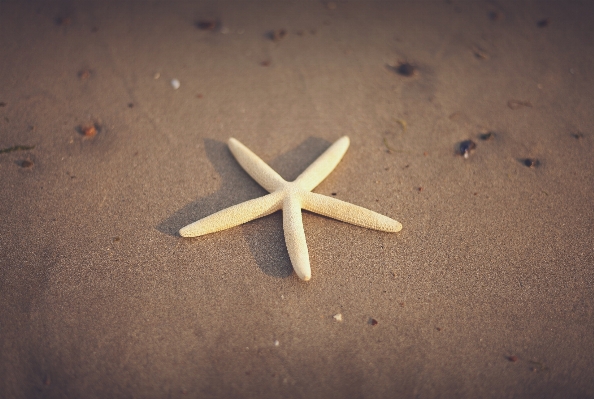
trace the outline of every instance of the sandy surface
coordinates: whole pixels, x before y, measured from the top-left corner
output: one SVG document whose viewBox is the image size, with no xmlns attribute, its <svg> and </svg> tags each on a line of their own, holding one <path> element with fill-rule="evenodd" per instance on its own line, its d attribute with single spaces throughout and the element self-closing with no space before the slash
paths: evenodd
<svg viewBox="0 0 594 399">
<path fill-rule="evenodd" d="M 15 398 L 224 398 L 537 397 L 541 398 L 594 397 L 594 33 L 591 2 L 450 1 L 430 2 L 204 2 L 0 1 L 0 150 L 18 146 L 35 147 L 0 153 L 0 396 Z M 266 193 L 239 166 L 224 143 L 235 136 L 289 180 L 294 178 L 335 140 L 345 134 L 352 144 L 343 161 L 315 191 L 360 205 L 399 220 L 405 227 L 399 234 L 375 232 L 305 212 L 304 221 L 312 265 L 313 279 L 305 284 L 293 273 L 284 243 L 280 213 L 226 231 L 194 239 L 177 237 L 177 229 L 213 212 Z M 477 145 L 466 160 L 456 152 L 460 142 L 471 138 Z M 405 77 L 389 67 L 411 62 L 417 74 Z M 195 22 L 214 18 L 221 22 L 211 31 L 199 29 Z M 274 28 L 288 33 L 275 42 L 266 34 Z M 99 132 L 92 138 L 80 133 L 90 123 Z M 169 84 L 174 77 L 182 84 L 176 91 Z M 524 165 L 525 158 L 537 160 L 535 168 Z M 494 131 L 490 141 L 479 136 Z"/>
</svg>

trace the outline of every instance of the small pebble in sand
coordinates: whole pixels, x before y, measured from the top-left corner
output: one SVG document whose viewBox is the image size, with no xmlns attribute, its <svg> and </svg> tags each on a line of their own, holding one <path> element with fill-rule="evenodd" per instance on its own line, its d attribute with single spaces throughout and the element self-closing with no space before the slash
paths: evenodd
<svg viewBox="0 0 594 399">
<path fill-rule="evenodd" d="M 89 124 L 80 127 L 80 132 L 84 135 L 82 136 L 88 137 L 90 138 L 95 136 L 97 133 L 97 129 L 95 125 L 93 124 Z"/>
<path fill-rule="evenodd" d="M 175 90 L 179 89 L 180 85 L 180 81 L 179 80 L 174 78 L 174 79 L 171 80 L 171 85 L 174 90 Z"/>
<path fill-rule="evenodd" d="M 24 160 L 20 162 L 20 166 L 23 168 L 31 168 L 33 166 L 33 162 L 29 160 Z"/>
<path fill-rule="evenodd" d="M 274 341 L 274 346 L 278 347 L 280 344 L 281 343 L 277 340 Z"/>
<path fill-rule="evenodd" d="M 476 143 L 475 143 L 471 140 L 466 140 L 462 142 L 461 142 L 459 147 L 460 153 L 464 158 L 468 158 L 471 151 L 475 149 L 476 147 Z"/>
<path fill-rule="evenodd" d="M 160 78 L 160 73 L 158 72 L 157 71 L 154 75 L 154 79 L 156 80 Z"/>
<path fill-rule="evenodd" d="M 372 326 L 376 326 L 379 322 L 375 319 L 374 318 L 370 318 L 368 323 Z"/>
<path fill-rule="evenodd" d="M 8 104 L 6 102 L 0 102 L 0 107 L 4 107 Z"/>
<path fill-rule="evenodd" d="M 538 160 L 529 158 L 526 158 L 523 162 L 525 166 L 530 167 L 534 167 L 538 166 L 539 162 Z"/>
<path fill-rule="evenodd" d="M 509 356 L 508 359 L 510 362 L 516 362 L 518 360 L 517 356 L 513 355 L 511 356 Z"/>
<path fill-rule="evenodd" d="M 550 22 L 550 19 L 548 18 L 544 18 L 546 19 L 539 20 L 537 23 L 537 27 L 542 28 L 549 26 Z"/>
<path fill-rule="evenodd" d="M 337 322 L 342 322 L 343 320 L 342 314 L 340 313 L 333 315 L 333 319 Z"/>
</svg>

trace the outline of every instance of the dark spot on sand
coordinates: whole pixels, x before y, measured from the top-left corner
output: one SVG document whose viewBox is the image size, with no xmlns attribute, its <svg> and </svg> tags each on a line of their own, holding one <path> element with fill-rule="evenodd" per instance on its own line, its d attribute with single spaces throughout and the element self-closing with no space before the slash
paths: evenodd
<svg viewBox="0 0 594 399">
<path fill-rule="evenodd" d="M 270 66 L 271 62 L 269 60 L 265 60 L 261 62 L 260 65 L 264 67 L 266 67 Z"/>
<path fill-rule="evenodd" d="M 513 355 L 506 358 L 511 362 L 516 362 L 518 360 L 517 356 Z"/>
<path fill-rule="evenodd" d="M 195 22 L 195 25 L 198 29 L 206 31 L 213 31 L 219 28 L 221 22 L 215 19 L 207 19 L 205 20 L 200 20 Z"/>
<path fill-rule="evenodd" d="M 91 77 L 91 71 L 88 69 L 84 69 L 78 72 L 78 76 L 81 80 L 85 80 Z"/>
<path fill-rule="evenodd" d="M 4 107 L 8 104 L 6 102 L 0 102 L 0 107 Z"/>
<path fill-rule="evenodd" d="M 491 132 L 493 131 L 485 133 L 479 135 L 479 138 L 484 141 L 488 141 L 493 139 L 494 137 L 495 139 L 495 132 Z"/>
<path fill-rule="evenodd" d="M 436 329 L 439 333 L 441 330 L 441 328 L 440 327 L 436 327 Z"/>
<path fill-rule="evenodd" d="M 35 148 L 35 146 L 30 146 L 18 145 L 16 146 L 10 147 L 2 149 L 0 149 L 0 154 L 4 153 L 8 153 L 16 151 L 21 151 L 30 150 Z"/>
<path fill-rule="evenodd" d="M 584 134 L 580 132 L 576 132 L 578 133 L 572 133 L 571 136 L 576 139 L 579 140 L 584 138 Z"/>
<path fill-rule="evenodd" d="M 461 142 L 459 146 L 459 150 L 461 155 L 465 158 L 468 158 L 470 152 L 476 148 L 476 143 L 471 140 L 466 140 L 462 142 Z"/>
<path fill-rule="evenodd" d="M 410 77 L 416 75 L 417 71 L 417 67 L 412 64 L 408 62 L 402 62 L 404 63 L 400 63 L 396 66 L 392 67 L 393 70 L 400 75 L 407 77 Z"/>
<path fill-rule="evenodd" d="M 330 194 L 333 196 L 336 196 L 337 194 L 338 193 L 334 192 Z"/>
<path fill-rule="evenodd" d="M 421 192 L 425 189 L 423 187 L 419 187 L 416 189 L 420 192 Z"/>
<path fill-rule="evenodd" d="M 538 160 L 529 158 L 527 158 L 523 160 L 524 165 L 528 167 L 534 167 L 538 166 L 539 162 Z"/>
<path fill-rule="evenodd" d="M 502 19 L 503 18 L 503 14 L 501 12 L 495 11 L 490 11 L 488 14 L 489 19 L 492 21 L 497 21 Z"/>
<path fill-rule="evenodd" d="M 134 106 L 134 105 L 131 101 L 129 104 L 128 102 L 128 107 L 131 108 L 135 107 Z"/>
<path fill-rule="evenodd" d="M 61 26 L 68 26 L 72 24 L 72 19 L 69 17 L 63 17 L 59 16 L 61 17 L 56 17 L 55 20 L 54 19 L 56 25 Z"/>
<path fill-rule="evenodd" d="M 368 324 L 372 326 L 376 326 L 379 322 L 375 319 L 374 318 L 370 318 L 368 322 Z"/>
<path fill-rule="evenodd" d="M 35 164 L 32 161 L 28 160 L 24 160 L 20 162 L 20 166 L 23 168 L 30 168 Z"/>
<path fill-rule="evenodd" d="M 277 30 L 272 30 L 267 33 L 267 37 L 272 40 L 276 42 L 281 40 L 286 37 L 288 33 L 287 30 L 283 29 L 275 29 Z"/>
<path fill-rule="evenodd" d="M 542 19 L 537 22 L 537 27 L 542 28 L 544 28 L 550 25 L 550 21 L 551 22 L 549 18 L 544 18 L 546 19 Z"/>
</svg>

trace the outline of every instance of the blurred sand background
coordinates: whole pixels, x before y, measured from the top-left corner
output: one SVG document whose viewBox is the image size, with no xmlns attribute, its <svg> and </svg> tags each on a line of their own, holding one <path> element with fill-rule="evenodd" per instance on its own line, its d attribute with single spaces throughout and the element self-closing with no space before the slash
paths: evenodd
<svg viewBox="0 0 594 399">
<path fill-rule="evenodd" d="M 0 6 L 0 152 L 0 302 L 0 396 L 7 398 L 382 398 L 405 397 L 431 398 L 594 397 L 594 24 L 594 3 L 586 1 L 355 1 L 317 2 L 1 1 Z M 372 231 L 305 212 L 303 218 L 312 264 L 313 280 L 304 284 L 293 273 L 284 242 L 280 212 L 226 231 L 194 239 L 177 237 L 178 228 L 219 210 L 266 193 L 239 166 L 226 147 L 227 138 L 235 136 L 287 179 L 292 179 L 343 134 L 351 137 L 351 147 L 339 165 L 315 191 L 360 205 L 399 220 L 405 226 L 398 235 Z M 477 143 L 467 160 L 457 150 L 464 139 Z M 397 73 L 402 62 L 414 67 L 412 77 Z M 172 89 L 171 79 L 179 79 L 180 89 Z"/>
</svg>

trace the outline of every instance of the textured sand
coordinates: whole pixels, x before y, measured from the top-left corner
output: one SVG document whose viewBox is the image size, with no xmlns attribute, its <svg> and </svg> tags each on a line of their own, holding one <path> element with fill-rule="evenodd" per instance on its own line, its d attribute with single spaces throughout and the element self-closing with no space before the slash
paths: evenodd
<svg viewBox="0 0 594 399">
<path fill-rule="evenodd" d="M 594 397 L 594 52 L 593 3 L 587 2 L 452 1 L 431 2 L 204 2 L 0 1 L 0 150 L 21 145 L 36 148 L 0 153 L 0 396 L 10 398 L 211 398 L 360 398 Z M 372 231 L 305 212 L 303 219 L 314 279 L 304 284 L 293 272 L 284 242 L 280 212 L 229 230 L 189 240 L 177 236 L 178 228 L 218 210 L 266 194 L 239 166 L 224 143 L 235 136 L 289 181 L 295 178 L 334 141 L 345 134 L 352 144 L 337 168 L 314 191 L 377 211 L 403 223 L 403 230 L 396 234 Z M 478 145 L 466 160 L 456 153 L 458 143 L 471 138 Z M 407 61 L 417 66 L 415 76 L 401 76 L 391 67 Z M 214 32 L 198 29 L 195 21 L 218 17 Z M 267 35 L 273 29 L 286 29 L 287 35 L 274 41 Z M 79 133 L 93 123 L 98 133 L 92 138 Z M 524 166 L 525 158 L 538 159 L 537 167 Z M 478 135 L 495 131 L 494 139 L 483 141 Z M 176 77 L 182 85 L 175 91 L 169 82 Z"/>
</svg>

